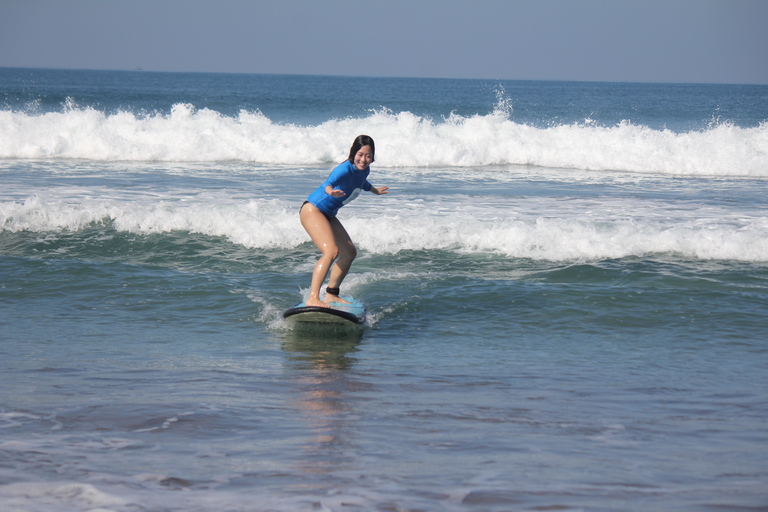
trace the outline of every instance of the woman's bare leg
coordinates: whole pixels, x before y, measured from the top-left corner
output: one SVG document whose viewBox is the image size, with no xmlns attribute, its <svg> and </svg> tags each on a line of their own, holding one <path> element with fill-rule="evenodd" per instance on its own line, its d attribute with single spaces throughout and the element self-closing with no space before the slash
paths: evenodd
<svg viewBox="0 0 768 512">
<path fill-rule="evenodd" d="M 334 261 L 339 254 L 339 249 L 336 243 L 334 230 L 324 214 L 310 203 L 306 203 L 301 209 L 300 214 L 301 223 L 315 244 L 321 252 L 321 256 L 314 268 L 312 278 L 309 297 L 305 304 L 309 306 L 328 307 L 328 305 L 319 298 L 320 289 Z"/>
<path fill-rule="evenodd" d="M 332 268 L 329 283 L 329 287 L 334 288 L 338 288 L 347 274 L 357 253 L 356 249 L 347 232 L 339 220 L 334 217 L 329 221 L 333 231 L 336 244 L 338 251 L 338 256 Z M 335 295 L 328 294 L 325 298 L 325 302 L 338 302 L 349 303 L 349 302 Z"/>
</svg>

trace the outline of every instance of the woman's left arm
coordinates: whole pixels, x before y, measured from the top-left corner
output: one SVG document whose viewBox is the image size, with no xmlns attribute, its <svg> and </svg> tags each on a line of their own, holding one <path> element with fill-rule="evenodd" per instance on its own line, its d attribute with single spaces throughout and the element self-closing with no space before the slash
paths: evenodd
<svg viewBox="0 0 768 512">
<path fill-rule="evenodd" d="M 379 187 L 371 186 L 371 187 L 370 191 L 375 194 L 378 195 L 387 194 L 388 192 L 389 187 L 385 186 Z"/>
</svg>

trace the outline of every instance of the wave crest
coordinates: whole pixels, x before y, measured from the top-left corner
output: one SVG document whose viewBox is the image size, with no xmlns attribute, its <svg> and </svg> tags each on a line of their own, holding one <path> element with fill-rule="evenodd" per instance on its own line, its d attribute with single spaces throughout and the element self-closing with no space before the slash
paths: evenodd
<svg viewBox="0 0 768 512">
<path fill-rule="evenodd" d="M 713 220 L 701 223 L 679 219 L 671 221 L 638 214 L 632 218 L 618 217 L 547 218 L 540 216 L 525 218 L 490 218 L 458 212 L 448 217 L 416 209 L 409 215 L 390 216 L 351 214 L 343 222 L 359 249 L 375 254 L 393 254 L 402 251 L 436 250 L 472 254 L 497 254 L 509 257 L 554 261 L 639 257 L 655 254 L 674 254 L 693 259 L 768 262 L 768 220 L 765 216 L 728 215 L 725 211 L 712 213 Z M 34 232 L 54 237 L 56 233 L 86 231 L 91 228 L 146 235 L 186 232 L 218 237 L 249 249 L 292 249 L 310 241 L 298 221 L 295 203 L 278 199 L 217 202 L 184 203 L 172 201 L 146 202 L 111 200 L 93 200 L 78 204 L 49 202 L 34 195 L 23 202 L 0 202 L 0 233 Z"/>
<path fill-rule="evenodd" d="M 491 114 L 466 117 L 454 114 L 438 121 L 406 112 L 395 113 L 383 107 L 362 118 L 333 119 L 315 126 L 275 123 L 259 111 L 242 111 L 232 118 L 208 108 L 196 109 L 192 104 L 175 104 L 169 114 L 138 114 L 122 111 L 110 115 L 90 107 L 80 108 L 68 101 L 61 112 L 42 113 L 0 111 L 0 159 L 80 159 L 94 161 L 149 161 L 182 162 L 239 161 L 261 164 L 306 165 L 326 164 L 344 160 L 351 140 L 359 133 L 371 134 L 377 141 L 377 166 L 397 168 L 409 167 L 430 168 L 526 165 L 553 168 L 654 173 L 673 175 L 743 176 L 759 177 L 768 176 L 768 122 L 754 128 L 742 128 L 726 122 L 716 122 L 705 130 L 677 133 L 670 130 L 656 130 L 626 121 L 614 126 L 601 126 L 588 119 L 580 123 L 557 125 L 541 128 L 513 121 L 511 106 L 501 101 Z"/>
</svg>

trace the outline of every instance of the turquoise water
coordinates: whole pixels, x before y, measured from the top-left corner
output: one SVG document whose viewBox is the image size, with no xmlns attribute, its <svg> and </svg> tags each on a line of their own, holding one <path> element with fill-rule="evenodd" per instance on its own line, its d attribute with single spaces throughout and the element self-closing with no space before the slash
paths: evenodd
<svg viewBox="0 0 768 512">
<path fill-rule="evenodd" d="M 0 70 L 0 372 L 0 496 L 7 510 L 221 511 L 284 510 L 704 510 L 766 507 L 768 484 L 768 207 L 765 196 L 768 156 L 768 87 L 416 80 L 267 76 Z M 317 253 L 298 222 L 298 206 L 342 158 L 357 133 L 370 133 L 378 144 L 370 181 L 392 187 L 388 196 L 363 195 L 339 214 L 360 252 L 341 291 L 365 302 L 369 314 L 362 330 L 291 330 L 281 313 L 305 298 Z"/>
</svg>

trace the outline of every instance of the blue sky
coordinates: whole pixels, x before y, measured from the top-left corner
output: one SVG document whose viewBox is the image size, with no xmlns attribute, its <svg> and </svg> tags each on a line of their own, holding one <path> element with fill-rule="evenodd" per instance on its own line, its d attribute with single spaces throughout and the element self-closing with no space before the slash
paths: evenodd
<svg viewBox="0 0 768 512">
<path fill-rule="evenodd" d="M 0 0 L 0 67 L 23 67 L 145 70 L 420 77 L 665 82 L 768 83 L 768 0 L 272 0 Z"/>
</svg>

